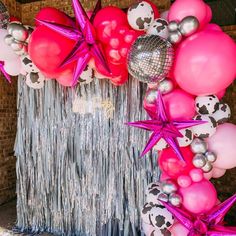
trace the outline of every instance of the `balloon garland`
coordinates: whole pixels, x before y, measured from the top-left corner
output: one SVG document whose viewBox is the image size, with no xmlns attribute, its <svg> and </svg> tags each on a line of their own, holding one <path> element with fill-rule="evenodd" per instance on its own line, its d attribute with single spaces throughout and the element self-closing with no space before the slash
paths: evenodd
<svg viewBox="0 0 236 236">
<path fill-rule="evenodd" d="M 167 12 L 160 15 L 155 5 L 148 0 L 140 1 L 130 6 L 126 13 L 117 7 L 111 6 L 101 8 L 101 1 L 98 2 L 93 12 L 85 12 L 79 0 L 72 0 L 75 17 L 75 21 L 64 13 L 54 8 L 44 8 L 37 14 L 35 29 L 18 21 L 11 22 L 5 7 L 1 3 L 0 42 L 1 51 L 0 58 L 0 70 L 10 83 L 10 76 L 22 74 L 26 76 L 26 84 L 35 89 L 40 89 L 48 79 L 54 79 L 63 86 L 75 86 L 92 82 L 95 78 L 107 79 L 117 86 L 123 85 L 128 79 L 129 74 L 140 81 L 148 84 L 143 105 L 151 119 L 142 121 L 127 122 L 131 126 L 153 131 L 141 156 L 143 156 L 152 149 L 159 153 L 158 164 L 162 172 L 160 182 L 152 183 L 147 187 L 145 204 L 142 210 L 142 228 L 146 235 L 198 236 L 203 235 L 236 235 L 236 227 L 226 227 L 223 221 L 225 215 L 236 200 L 236 194 L 221 204 L 217 199 L 217 193 L 209 179 L 222 177 L 227 170 L 236 167 L 236 125 L 227 123 L 231 115 L 230 107 L 221 101 L 226 89 L 234 80 L 236 72 L 236 46 L 233 40 L 221 30 L 219 26 L 210 23 L 212 16 L 211 8 L 201 0 L 176 0 Z"/>
</svg>

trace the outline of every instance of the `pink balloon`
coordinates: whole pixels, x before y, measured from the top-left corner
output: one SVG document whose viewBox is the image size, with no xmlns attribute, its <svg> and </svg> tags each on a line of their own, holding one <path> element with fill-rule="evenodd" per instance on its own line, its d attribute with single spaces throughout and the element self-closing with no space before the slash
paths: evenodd
<svg viewBox="0 0 236 236">
<path fill-rule="evenodd" d="M 210 180 L 211 179 L 213 175 L 213 171 L 211 171 L 207 173 L 204 173 L 204 178 L 208 180 Z"/>
<path fill-rule="evenodd" d="M 176 120 L 184 120 L 191 119 L 194 117 L 195 113 L 195 106 L 194 97 L 191 95 L 180 89 L 175 89 L 170 93 L 163 96 L 164 102 L 168 112 L 171 119 Z"/>
<path fill-rule="evenodd" d="M 234 81 L 236 70 L 236 46 L 233 40 L 226 34 L 222 32 L 214 30 L 204 30 L 191 36 L 181 43 L 176 53 L 176 63 L 174 67 L 174 75 L 178 84 L 181 88 L 189 93 L 196 95 L 206 95 L 215 94 L 225 89 Z"/>
<path fill-rule="evenodd" d="M 222 99 L 224 96 L 226 92 L 226 89 L 225 89 L 221 91 L 216 94 L 216 96 L 220 99 Z"/>
<path fill-rule="evenodd" d="M 201 27 L 202 27 L 206 24 L 210 17 L 210 13 L 209 10 L 203 0 L 176 0 L 171 6 L 168 16 L 169 21 L 180 21 L 184 18 L 188 16 L 195 16 L 199 21 Z"/>
<path fill-rule="evenodd" d="M 217 128 L 216 133 L 207 140 L 209 146 L 209 150 L 213 152 L 217 155 L 217 159 L 215 163 L 214 162 L 214 167 L 225 169 L 230 169 L 236 167 L 236 125 L 228 123 L 224 123 L 226 124 L 219 125 Z"/>
<path fill-rule="evenodd" d="M 213 178 L 219 178 L 223 176 L 226 172 L 226 170 L 224 169 L 222 169 L 214 167 L 213 170 Z"/>
<path fill-rule="evenodd" d="M 217 199 L 217 194 L 215 189 L 212 183 L 207 180 L 202 180 L 201 182 L 197 182 L 190 185 L 189 187 L 185 188 L 180 188 L 180 193 L 182 194 L 183 200 L 183 206 L 190 212 L 194 214 L 201 214 L 206 212 L 210 210 L 215 206 Z"/>
<path fill-rule="evenodd" d="M 56 78 L 57 82 L 61 84 L 63 86 L 68 87 L 72 86 L 73 76 L 73 71 L 67 70 L 69 71 L 64 71 L 60 76 Z"/>
<path fill-rule="evenodd" d="M 186 228 L 180 223 L 176 223 L 170 228 L 171 236 L 187 236 L 189 232 L 190 231 Z"/>
<path fill-rule="evenodd" d="M 191 176 L 186 175 L 182 175 L 178 177 L 177 182 L 180 187 L 185 188 L 189 187 L 191 185 L 192 181 L 190 177 Z"/>
<path fill-rule="evenodd" d="M 207 24 L 204 28 L 203 30 L 212 30 L 221 31 L 222 33 L 222 30 L 220 26 L 216 24 Z"/>
<path fill-rule="evenodd" d="M 209 5 L 206 4 L 206 14 L 205 23 L 209 23 L 211 21 L 212 17 L 212 11 Z"/>
</svg>

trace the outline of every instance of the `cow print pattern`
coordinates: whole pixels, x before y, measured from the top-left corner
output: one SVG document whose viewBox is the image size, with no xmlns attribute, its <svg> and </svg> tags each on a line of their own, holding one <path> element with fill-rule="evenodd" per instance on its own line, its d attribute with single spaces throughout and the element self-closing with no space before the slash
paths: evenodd
<svg viewBox="0 0 236 236">
<path fill-rule="evenodd" d="M 39 72 L 34 73 L 36 72 L 31 72 L 26 75 L 26 82 L 27 86 L 29 86 L 31 88 L 36 89 L 40 89 L 44 87 L 44 85 L 45 77 Z"/>
<path fill-rule="evenodd" d="M 211 95 L 207 96 L 200 96 L 195 99 L 196 109 L 196 110 L 199 114 L 206 115 L 210 115 L 217 111 L 219 108 L 219 99 L 214 95 Z"/>
<path fill-rule="evenodd" d="M 25 55 L 21 57 L 21 62 L 23 70 L 27 72 L 28 73 L 36 73 L 40 72 L 40 71 L 32 61 L 29 56 L 30 55 Z"/>
<path fill-rule="evenodd" d="M 94 69 L 93 69 L 87 65 L 85 69 L 80 76 L 79 81 L 80 85 L 84 84 L 88 84 L 92 82 L 93 81 L 95 77 L 95 73 Z"/>
<path fill-rule="evenodd" d="M 148 185 L 145 195 L 146 195 L 146 201 L 150 203 L 151 204 L 155 205 L 156 204 L 161 204 L 158 199 L 159 195 L 163 192 L 161 190 L 161 185 L 158 183 L 152 183 Z"/>
<path fill-rule="evenodd" d="M 164 19 L 160 18 L 156 18 L 158 19 L 155 19 L 149 28 L 148 27 L 147 34 L 152 35 L 157 35 L 163 38 L 167 39 L 169 35 L 168 24 L 168 22 Z"/>
<path fill-rule="evenodd" d="M 229 104 L 220 104 L 219 106 L 219 110 L 214 113 L 213 116 L 217 123 L 217 125 L 218 125 L 228 122 L 231 116 L 231 111 L 229 106 L 227 105 Z"/>
<path fill-rule="evenodd" d="M 188 146 L 192 143 L 193 139 L 193 133 L 191 129 L 189 128 L 181 130 L 180 129 L 180 133 L 184 136 L 182 137 L 177 138 L 178 142 L 180 147 L 184 147 Z"/>
</svg>

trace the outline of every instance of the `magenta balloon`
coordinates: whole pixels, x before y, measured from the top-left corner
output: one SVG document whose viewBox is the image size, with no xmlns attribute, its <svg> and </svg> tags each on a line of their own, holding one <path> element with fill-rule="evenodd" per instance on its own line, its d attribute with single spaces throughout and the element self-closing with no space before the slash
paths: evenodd
<svg viewBox="0 0 236 236">
<path fill-rule="evenodd" d="M 212 11 L 209 5 L 206 4 L 206 14 L 205 23 L 209 23 L 211 21 L 212 17 Z"/>
<path fill-rule="evenodd" d="M 233 40 L 226 34 L 222 32 L 214 30 L 204 30 L 198 33 L 197 33 L 183 41 L 177 50 L 176 55 L 176 62 L 174 68 L 174 74 L 176 81 L 183 90 L 195 95 L 208 95 L 215 94 L 226 88 L 234 81 L 236 70 L 236 46 Z"/>
<path fill-rule="evenodd" d="M 188 16 L 195 16 L 199 21 L 201 27 L 202 27 L 207 23 L 206 20 L 209 19 L 210 15 L 209 10 L 203 0 L 176 0 L 171 6 L 168 16 L 169 21 L 180 21 L 184 18 Z"/>
<path fill-rule="evenodd" d="M 212 183 L 207 180 L 202 180 L 201 182 L 197 182 L 190 185 L 189 187 L 185 188 L 180 188 L 180 193 L 182 194 L 183 200 L 183 206 L 190 212 L 194 214 L 200 214 L 205 213 L 210 210 L 215 206 L 217 199 L 217 193 Z"/>
<path fill-rule="evenodd" d="M 195 104 L 194 97 L 191 95 L 180 89 L 175 89 L 170 93 L 163 96 L 164 102 L 167 110 L 171 119 L 176 120 L 184 120 L 191 119 L 194 117 L 195 113 Z"/>
<path fill-rule="evenodd" d="M 189 232 L 189 230 L 183 226 L 183 225 L 179 223 L 176 223 L 170 228 L 171 236 L 187 236 Z"/>
<path fill-rule="evenodd" d="M 236 167 L 236 125 L 228 123 L 224 123 L 226 124 L 219 125 L 214 135 L 210 137 L 207 141 L 209 146 L 209 150 L 213 152 L 217 155 L 217 159 L 215 163 L 214 162 L 214 167 L 220 168 L 223 169 L 230 169 Z"/>
<path fill-rule="evenodd" d="M 207 24 L 204 28 L 203 30 L 212 30 L 221 31 L 222 33 L 222 30 L 220 26 L 216 24 Z"/>
</svg>

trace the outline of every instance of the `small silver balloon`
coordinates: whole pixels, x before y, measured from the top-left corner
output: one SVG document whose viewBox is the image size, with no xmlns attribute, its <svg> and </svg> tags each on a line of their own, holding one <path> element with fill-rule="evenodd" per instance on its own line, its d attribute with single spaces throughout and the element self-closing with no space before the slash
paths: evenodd
<svg viewBox="0 0 236 236">
<path fill-rule="evenodd" d="M 193 165 L 197 168 L 201 168 L 205 166 L 207 162 L 206 157 L 202 154 L 196 154 L 193 159 L 192 161 Z"/>
<path fill-rule="evenodd" d="M 208 173 L 213 169 L 213 167 L 211 163 L 209 162 L 208 161 L 204 167 L 202 167 L 203 172 Z"/>
<path fill-rule="evenodd" d="M 214 163 L 217 159 L 217 157 L 215 153 L 211 152 L 209 152 L 209 151 L 205 153 L 205 155 L 208 161 L 212 163 Z"/>
<path fill-rule="evenodd" d="M 158 200 L 165 202 L 168 202 L 168 195 L 164 193 L 162 193 L 158 195 Z"/>
<path fill-rule="evenodd" d="M 196 138 L 192 141 L 191 146 L 191 150 L 195 153 L 204 153 L 206 152 L 208 147 L 207 148 L 207 143 L 203 140 L 199 138 Z"/>
<path fill-rule="evenodd" d="M 15 42 L 15 40 L 11 45 L 11 47 L 14 51 L 18 51 L 22 50 L 24 45 L 21 43 Z"/>
<path fill-rule="evenodd" d="M 152 104 L 156 103 L 157 97 L 157 89 L 150 89 L 146 92 L 145 96 L 145 100 L 146 100 L 148 104 Z"/>
<path fill-rule="evenodd" d="M 169 200 L 170 204 L 172 204 L 174 206 L 179 207 L 182 203 L 182 198 L 179 194 L 173 193 L 171 195 L 170 193 Z"/>
<path fill-rule="evenodd" d="M 4 39 L 5 43 L 9 46 L 14 42 L 14 37 L 13 39 L 12 35 L 8 34 L 9 35 L 6 35 Z"/>
<path fill-rule="evenodd" d="M 159 91 L 163 94 L 165 94 L 169 93 L 173 90 L 174 86 L 172 81 L 167 79 L 165 79 L 159 83 L 158 87 Z"/>
<path fill-rule="evenodd" d="M 169 22 L 169 23 L 168 27 L 169 31 L 177 31 L 178 29 L 178 23 L 176 21 L 173 21 Z"/>
<path fill-rule="evenodd" d="M 168 180 L 162 183 L 162 191 L 167 194 L 169 194 L 173 193 L 177 191 L 177 187 L 176 184 L 169 180 Z"/>
<path fill-rule="evenodd" d="M 15 40 L 23 42 L 28 38 L 29 34 L 27 29 L 21 24 L 14 23 L 10 23 L 8 27 L 8 32 L 12 35 Z"/>
<path fill-rule="evenodd" d="M 169 36 L 168 40 L 173 44 L 177 44 L 181 42 L 182 38 L 182 34 L 177 30 L 175 31 L 171 31 L 169 32 Z"/>
<path fill-rule="evenodd" d="M 199 26 L 199 22 L 197 18 L 193 16 L 188 16 L 184 18 L 179 24 L 179 31 L 180 31 L 182 35 L 187 37 L 193 34 L 198 30 Z"/>
</svg>

